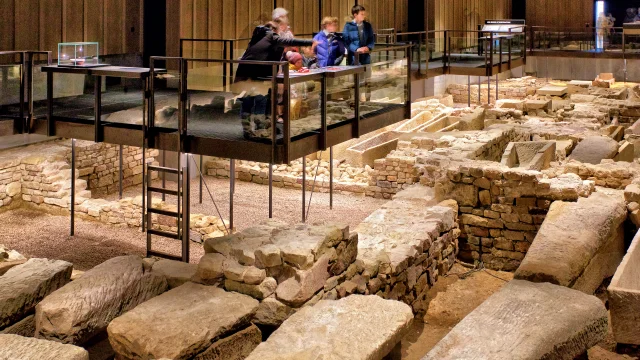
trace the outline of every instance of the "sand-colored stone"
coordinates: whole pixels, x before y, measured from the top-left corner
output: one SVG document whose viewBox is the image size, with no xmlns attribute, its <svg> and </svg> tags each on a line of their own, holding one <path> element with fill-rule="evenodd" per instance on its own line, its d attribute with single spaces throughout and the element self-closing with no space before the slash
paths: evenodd
<svg viewBox="0 0 640 360">
<path fill-rule="evenodd" d="M 61 344 L 56 342 L 13 335 L 0 335 L 0 359 L 13 360 L 89 360 L 89 353 L 84 349 L 73 345 Z"/>
</svg>

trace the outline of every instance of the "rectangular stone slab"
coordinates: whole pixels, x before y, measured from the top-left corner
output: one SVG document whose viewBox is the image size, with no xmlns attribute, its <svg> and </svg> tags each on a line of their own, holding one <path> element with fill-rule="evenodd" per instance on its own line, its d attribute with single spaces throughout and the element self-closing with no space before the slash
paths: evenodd
<svg viewBox="0 0 640 360">
<path fill-rule="evenodd" d="M 23 360 L 89 360 L 89 355 L 86 350 L 73 345 L 61 344 L 56 342 L 32 338 L 24 337 L 16 335 L 0 335 L 0 359 Z"/>
<path fill-rule="evenodd" d="M 422 360 L 486 359 L 496 360 L 533 359 L 573 359 L 601 341 L 607 333 L 608 323 L 608 314 L 602 302 L 597 298 L 572 289 L 547 283 L 540 284 L 519 280 L 513 280 L 493 295 L 455 326 Z"/>
<path fill-rule="evenodd" d="M 72 264 L 64 261 L 60 261 L 43 259 L 31 259 L 25 263 L 14 267 L 10 269 L 2 276 L 0 276 L 0 330 L 5 328 L 23 319 L 34 311 L 35 306 L 46 296 L 68 283 L 70 281 L 72 270 Z"/>
<path fill-rule="evenodd" d="M 191 359 L 204 352 L 218 340 L 226 337 L 247 326 L 253 317 L 259 305 L 258 301 L 248 296 L 232 292 L 227 292 L 220 288 L 202 285 L 189 282 L 146 302 L 111 322 L 107 329 L 113 349 L 123 358 L 132 359 L 168 358 L 173 359 Z"/>
<path fill-rule="evenodd" d="M 246 360 L 304 360 L 327 359 L 380 360 L 389 354 L 400 341 L 410 326 L 413 318 L 412 310 L 408 305 L 392 300 L 385 300 L 377 296 L 352 295 L 335 301 L 323 300 L 311 307 L 304 307 L 285 321 L 268 339 L 257 347 Z"/>
<path fill-rule="evenodd" d="M 608 289 L 608 295 L 613 332 L 617 343 L 640 345 L 640 232 L 635 237 L 622 262 L 615 274 Z"/>
<path fill-rule="evenodd" d="M 515 274 L 515 278 L 538 282 L 548 282 L 581 290 L 592 294 L 605 278 L 613 275 L 623 256 L 623 223 L 627 216 L 627 211 L 623 194 L 612 190 L 610 194 L 596 192 L 587 198 L 581 198 L 576 202 L 567 202 L 557 201 L 553 203 L 527 254 Z"/>
<path fill-rule="evenodd" d="M 123 256 L 111 259 L 88 271 L 78 279 L 59 289 L 50 295 L 36 307 L 36 337 L 54 340 L 65 343 L 82 344 L 106 329 L 107 325 L 115 318 L 141 303 L 162 293 L 167 290 L 167 282 L 165 278 L 153 272 L 145 270 L 141 256 Z"/>
<path fill-rule="evenodd" d="M 566 87 L 547 85 L 537 90 L 537 94 L 540 95 L 561 96 L 565 95 L 568 91 L 567 87 Z"/>
</svg>

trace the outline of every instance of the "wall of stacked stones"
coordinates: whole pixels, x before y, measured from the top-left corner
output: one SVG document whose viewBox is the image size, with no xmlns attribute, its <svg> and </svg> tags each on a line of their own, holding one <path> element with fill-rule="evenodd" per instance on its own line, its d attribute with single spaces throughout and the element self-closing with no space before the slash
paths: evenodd
<svg viewBox="0 0 640 360">
<path fill-rule="evenodd" d="M 458 166 L 449 167 L 445 178 L 434 179 L 437 199 L 455 199 L 460 205 L 460 225 L 461 229 L 459 258 L 466 261 L 482 260 L 488 268 L 507 271 L 513 271 L 517 269 L 528 250 L 546 216 L 552 202 L 556 200 L 575 201 L 581 196 L 586 197 L 594 190 L 594 183 L 590 181 L 582 181 L 576 174 L 566 174 L 554 179 L 545 179 L 540 172 L 506 168 L 494 165 Z"/>
<path fill-rule="evenodd" d="M 366 169 L 353 167 L 343 164 L 334 163 L 334 190 L 340 192 L 364 194 L 367 188 L 368 176 Z M 300 160 L 295 160 L 291 164 L 274 166 L 273 181 L 273 187 L 302 189 L 302 164 Z M 267 185 L 269 180 L 268 173 L 269 164 L 263 163 L 243 161 L 236 161 L 235 176 L 237 180 Z M 329 178 L 329 163 L 321 160 L 318 168 L 318 160 L 307 159 L 307 176 L 306 180 L 308 189 L 314 186 L 315 177 L 315 190 L 321 192 L 329 192 L 330 185 Z M 230 164 L 228 159 L 213 158 L 205 164 L 207 175 L 222 178 L 229 178 Z M 317 171 L 318 176 L 314 177 Z"/>
<path fill-rule="evenodd" d="M 76 165 L 80 178 L 87 181 L 87 188 L 91 190 L 93 195 L 97 197 L 103 196 L 117 192 L 119 187 L 119 167 L 120 149 L 119 145 L 108 144 L 104 143 L 96 143 L 85 141 L 78 141 L 76 144 Z M 123 146 L 123 188 L 141 184 L 142 180 L 143 165 L 142 160 L 143 156 L 141 147 Z M 147 161 L 154 162 L 156 157 L 159 155 L 159 151 L 154 149 L 149 149 L 146 154 Z M 66 155 L 66 159 L 70 164 L 71 158 L 71 150 L 69 149 Z"/>
<path fill-rule="evenodd" d="M 527 95 L 531 95 L 535 93 L 535 88 L 503 86 L 506 84 L 502 80 L 498 89 L 498 95 L 499 99 L 509 98 L 510 99 L 524 99 Z M 447 89 L 447 94 L 452 95 L 455 103 L 468 103 L 468 86 L 461 84 L 450 84 Z M 481 85 L 480 90 L 481 99 L 479 104 L 485 104 L 489 102 L 495 103 L 495 81 L 492 79 L 490 94 L 486 82 Z M 474 85 L 471 85 L 471 104 L 478 104 L 478 84 Z"/>
<path fill-rule="evenodd" d="M 398 150 L 394 151 L 384 158 L 375 161 L 366 193 L 367 196 L 389 199 L 398 192 L 418 182 L 428 186 L 434 186 L 434 182 L 429 180 L 438 178 L 442 170 L 443 163 L 439 159 L 446 159 L 448 144 L 439 138 L 423 137 L 416 137 L 408 141 L 399 142 Z M 530 141 L 530 135 L 512 128 L 507 128 L 496 131 L 495 135 L 478 141 L 469 149 L 458 151 L 458 156 L 473 160 L 485 160 L 499 162 L 509 142 Z M 436 152 L 430 153 L 437 148 L 441 148 L 445 152 L 441 156 Z M 432 174 L 426 177 L 422 176 L 426 172 Z"/>
<path fill-rule="evenodd" d="M 0 160 L 0 210 L 3 208 L 7 208 L 11 205 L 20 200 L 21 192 L 21 185 L 20 183 L 22 175 L 21 165 L 19 160 L 12 159 L 8 160 Z"/>
</svg>

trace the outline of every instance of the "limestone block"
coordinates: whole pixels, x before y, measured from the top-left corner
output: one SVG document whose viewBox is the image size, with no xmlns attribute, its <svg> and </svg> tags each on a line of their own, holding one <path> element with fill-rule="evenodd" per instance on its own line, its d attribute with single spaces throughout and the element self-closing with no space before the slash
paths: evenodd
<svg viewBox="0 0 640 360">
<path fill-rule="evenodd" d="M 552 96 L 562 96 L 566 95 L 568 91 L 567 87 L 559 86 L 547 85 L 539 89 L 535 92 L 539 95 L 543 96 L 547 95 Z"/>
<path fill-rule="evenodd" d="M 608 289 L 609 306 L 613 331 L 615 339 L 618 343 L 640 345 L 640 236 L 637 233 L 630 247 L 621 264 L 618 268 L 614 276 Z"/>
<path fill-rule="evenodd" d="M 623 223 L 627 216 L 627 209 L 622 195 L 620 191 L 616 193 L 607 194 L 600 192 L 593 193 L 589 198 L 581 198 L 576 202 L 555 201 L 551 206 L 545 220 L 537 234 L 522 263 L 515 273 L 515 278 L 538 282 L 548 282 L 577 289 L 592 294 L 604 279 L 613 275 L 624 254 L 624 234 Z"/>
<path fill-rule="evenodd" d="M 246 360 L 297 360 L 326 359 L 380 360 L 389 354 L 400 341 L 410 326 L 413 318 L 412 309 L 407 305 L 396 301 L 384 300 L 377 296 L 354 295 L 338 300 L 323 300 L 314 306 L 305 307 L 290 317 L 271 335 L 267 341 L 260 344 Z"/>
<path fill-rule="evenodd" d="M 23 319 L 4 329 L 0 331 L 0 334 L 10 334 L 28 337 L 34 337 L 35 333 L 35 315 L 29 315 Z"/>
<path fill-rule="evenodd" d="M 215 253 L 206 253 L 201 259 L 197 267 L 196 273 L 192 279 L 195 282 L 206 284 L 213 284 L 223 279 L 224 277 L 224 262 L 226 259 L 223 254 Z"/>
<path fill-rule="evenodd" d="M 273 297 L 270 297 L 265 299 L 260 303 L 253 322 L 260 325 L 279 326 L 290 316 L 295 312 L 295 310 L 279 301 Z"/>
<path fill-rule="evenodd" d="M 166 291 L 168 286 L 165 277 L 145 269 L 141 258 L 137 256 L 123 256 L 111 259 L 86 272 L 83 276 L 59 289 L 40 302 L 36 308 L 36 333 L 37 337 L 59 341 L 64 343 L 83 344 L 97 334 L 105 330 L 108 324 L 116 317 L 132 309 L 141 303 Z"/>
<path fill-rule="evenodd" d="M 514 279 L 459 322 L 422 360 L 473 359 L 511 360 L 516 359 L 573 359 L 601 341 L 607 333 L 608 314 L 602 302 L 596 297 L 584 294 L 578 291 L 547 283 L 539 284 Z"/>
<path fill-rule="evenodd" d="M 250 325 L 250 326 L 236 333 L 217 341 L 206 350 L 194 358 L 194 360 L 208 360 L 213 359 L 236 360 L 243 360 L 262 342 L 262 334 L 259 328 L 254 325 Z"/>
<path fill-rule="evenodd" d="M 624 191 L 625 201 L 629 203 L 633 202 L 638 203 L 640 203 L 640 187 L 636 184 L 631 184 L 626 187 Z"/>
<path fill-rule="evenodd" d="M 110 343 L 117 354 L 124 358 L 131 359 L 167 358 L 174 359 L 191 359 L 206 353 L 216 339 L 224 339 L 233 334 L 234 330 L 247 327 L 258 307 L 258 301 L 242 294 L 227 292 L 219 288 L 192 283 L 186 283 L 146 302 L 112 321 L 107 328 Z M 234 359 L 225 354 L 235 351 L 233 347 L 225 346 L 219 359 Z M 242 349 L 245 340 L 235 345 Z M 213 344 L 216 348 L 221 344 Z M 252 343 L 256 341 L 246 339 Z"/>
<path fill-rule="evenodd" d="M 4 335 L 0 334 L 0 347 L 1 351 L 0 358 L 4 359 L 19 360 L 89 360 L 89 354 L 85 349 L 73 345 L 63 344 L 51 341 L 37 339 L 15 335 Z"/>
<path fill-rule="evenodd" d="M 262 246 L 255 250 L 256 267 L 260 268 L 264 268 L 278 266 L 282 264 L 281 252 L 279 248 L 272 244 L 267 244 Z"/>
<path fill-rule="evenodd" d="M 633 162 L 635 157 L 635 153 L 634 144 L 626 141 L 624 141 L 620 147 L 614 159 L 616 161 Z"/>
<path fill-rule="evenodd" d="M 302 305 L 313 297 L 315 293 L 323 288 L 325 283 L 330 276 L 329 271 L 329 261 L 330 259 L 328 255 L 325 255 L 315 263 L 311 269 L 304 271 L 298 270 L 295 277 L 290 278 L 280 284 L 276 291 L 277 299 L 288 305 L 294 307 L 298 307 Z"/>
<path fill-rule="evenodd" d="M 584 163 L 599 164 L 604 159 L 613 159 L 618 151 L 618 143 L 609 137 L 599 136 L 589 136 L 580 142 L 575 148 L 570 157 L 570 159 L 576 160 Z"/>
<path fill-rule="evenodd" d="M 25 263 L 11 268 L 0 278 L 0 329 L 7 327 L 21 320 L 32 312 L 38 303 L 48 295 L 65 285 L 70 281 L 72 269 L 72 264 L 64 261 L 60 261 L 43 259 L 31 259 Z"/>
<path fill-rule="evenodd" d="M 197 272 L 198 265 L 181 262 L 179 261 L 163 259 L 154 263 L 152 270 L 158 273 L 166 278 L 169 288 L 175 288 L 191 280 L 191 279 Z"/>
<path fill-rule="evenodd" d="M 238 292 L 242 294 L 248 295 L 259 300 L 265 299 L 271 295 L 275 292 L 278 285 L 275 279 L 271 277 L 267 277 L 263 282 L 258 285 L 247 284 L 231 280 L 225 280 L 224 286 L 227 291 L 233 291 Z"/>
</svg>

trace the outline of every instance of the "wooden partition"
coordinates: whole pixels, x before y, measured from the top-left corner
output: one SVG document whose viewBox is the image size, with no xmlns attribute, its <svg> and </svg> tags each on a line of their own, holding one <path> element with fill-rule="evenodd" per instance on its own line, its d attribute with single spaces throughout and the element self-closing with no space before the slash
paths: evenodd
<svg viewBox="0 0 640 360">
<path fill-rule="evenodd" d="M 430 3 L 428 7 L 433 14 L 428 14 L 429 30 L 477 30 L 478 26 L 484 24 L 485 19 L 510 19 L 512 11 L 511 0 L 426 0 Z"/>
<path fill-rule="evenodd" d="M 57 55 L 57 46 L 58 42 L 81 41 L 99 41 L 101 55 L 113 54 L 142 53 L 142 0 L 0 0 L 0 13 L 2 17 L 0 21 L 0 51 L 13 50 L 35 50 L 52 51 L 55 59 Z"/>
<path fill-rule="evenodd" d="M 530 0 L 526 2 L 526 15 L 527 25 L 534 26 L 540 26 L 574 28 L 578 29 L 585 28 L 585 24 L 589 24 L 593 28 L 595 18 L 594 9 L 594 0 Z"/>
</svg>

